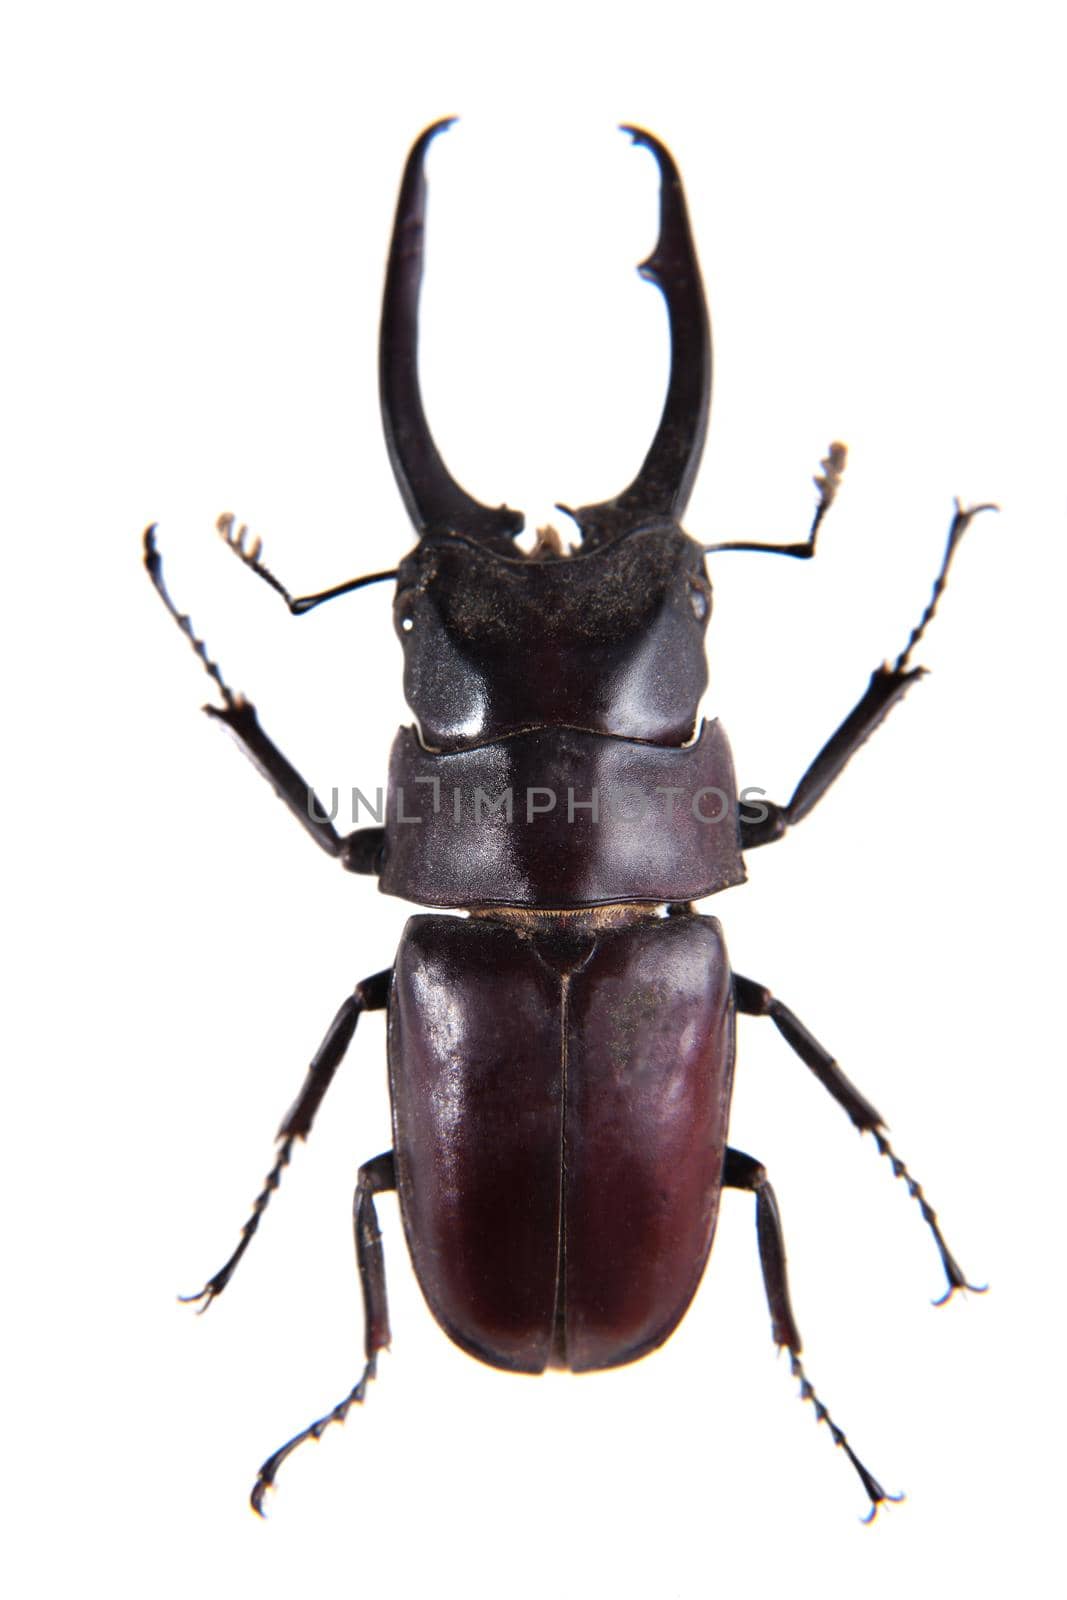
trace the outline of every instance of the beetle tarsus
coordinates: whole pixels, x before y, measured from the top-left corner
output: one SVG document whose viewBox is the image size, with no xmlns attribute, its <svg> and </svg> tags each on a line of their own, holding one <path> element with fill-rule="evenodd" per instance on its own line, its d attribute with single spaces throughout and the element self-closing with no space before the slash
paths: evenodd
<svg viewBox="0 0 1067 1600">
<path fill-rule="evenodd" d="M 290 1161 L 294 1140 L 293 1136 L 281 1139 L 275 1160 L 253 1205 L 250 1216 L 242 1228 L 239 1243 L 224 1265 L 208 1281 L 197 1294 L 178 1296 L 180 1303 L 197 1305 L 197 1314 L 202 1315 L 225 1289 L 257 1230 L 262 1216 L 273 1194 L 279 1186 L 283 1171 Z"/>
<path fill-rule="evenodd" d="M 811 1402 L 817 1424 L 826 1424 L 836 1448 L 840 1448 L 847 1457 L 860 1478 L 871 1501 L 871 1508 L 867 1516 L 861 1520 L 867 1523 L 873 1521 L 879 1506 L 886 1501 L 897 1503 L 904 1498 L 903 1494 L 889 1494 L 882 1486 L 856 1454 L 843 1431 L 836 1423 L 816 1392 L 805 1371 L 798 1354 L 790 1350 L 791 1373 L 800 1383 L 800 1401 Z"/>
<path fill-rule="evenodd" d="M 913 630 L 905 647 L 895 663 L 894 672 L 899 673 L 905 669 L 912 652 L 922 637 L 935 614 L 939 601 L 947 583 L 948 571 L 956 550 L 973 519 L 984 512 L 999 511 L 999 507 L 991 503 L 984 503 L 965 509 L 958 499 L 954 502 L 955 512 L 948 535 L 945 552 L 939 572 L 935 580 L 930 600 L 919 622 Z"/>
<path fill-rule="evenodd" d="M 800 1400 L 812 1404 L 817 1423 L 826 1423 L 835 1446 L 844 1452 L 859 1477 L 871 1502 L 870 1512 L 862 1520 L 866 1525 L 873 1521 L 880 1506 L 885 1503 L 899 1503 L 905 1498 L 902 1493 L 894 1494 L 887 1492 L 855 1453 L 842 1429 L 835 1422 L 824 1403 L 819 1398 L 804 1369 L 798 1353 L 790 1348 L 791 1373 L 800 1382 Z"/>
<path fill-rule="evenodd" d="M 189 616 L 180 612 L 171 598 L 164 579 L 162 559 L 156 541 L 156 524 L 152 524 L 145 531 L 143 538 L 144 565 L 157 592 L 174 621 L 185 636 L 207 674 L 219 689 L 227 708 L 233 708 L 240 699 L 224 680 L 218 664 L 209 657 L 205 642 L 196 635 Z"/>
<path fill-rule="evenodd" d="M 946 1304 L 958 1289 L 980 1294 L 987 1292 L 988 1285 L 977 1286 L 969 1283 L 948 1247 L 940 1228 L 936 1213 L 925 1197 L 922 1187 L 913 1177 L 902 1160 L 894 1152 L 881 1126 L 869 1128 L 880 1154 L 889 1161 L 894 1176 L 905 1183 L 909 1195 L 918 1205 L 922 1216 L 933 1235 L 948 1282 L 948 1288 L 942 1296 L 932 1302 L 935 1307 Z"/>
<path fill-rule="evenodd" d="M 250 1497 L 250 1504 L 258 1516 L 265 1517 L 264 1503 L 265 1495 L 274 1485 L 277 1473 L 284 1461 L 303 1443 L 310 1439 L 318 1441 L 331 1423 L 344 1423 L 351 1406 L 364 1403 L 367 1385 L 376 1375 L 376 1356 L 372 1356 L 367 1362 L 358 1382 L 344 1399 L 328 1413 L 297 1434 L 265 1461 L 259 1470 Z"/>
<path fill-rule="evenodd" d="M 844 1451 L 859 1476 L 872 1502 L 871 1517 L 883 1501 L 902 1498 L 887 1493 L 855 1454 L 842 1430 L 834 1420 L 807 1377 L 800 1359 L 802 1341 L 790 1303 L 784 1236 L 775 1194 L 763 1165 L 754 1158 L 731 1147 L 726 1150 L 722 1182 L 724 1187 L 744 1190 L 755 1194 L 758 1244 L 762 1274 L 775 1344 L 789 1351 L 792 1375 L 800 1381 L 800 1399 L 812 1403 L 817 1421 L 826 1424 L 835 1445 Z M 747 980 L 740 980 L 751 990 L 758 988 Z"/>
</svg>

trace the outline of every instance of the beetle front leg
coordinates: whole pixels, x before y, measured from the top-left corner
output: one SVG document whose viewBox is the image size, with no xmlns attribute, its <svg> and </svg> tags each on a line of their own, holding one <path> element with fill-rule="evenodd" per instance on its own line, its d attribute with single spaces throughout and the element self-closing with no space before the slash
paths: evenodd
<svg viewBox="0 0 1067 1600">
<path fill-rule="evenodd" d="M 278 796 L 318 845 L 351 872 L 378 875 L 385 834 L 383 828 L 362 828 L 346 836 L 339 835 L 318 796 L 259 726 L 255 705 L 241 697 L 235 697 L 223 707 L 204 706 L 205 713 L 226 726 L 257 770 L 271 785 Z"/>
<path fill-rule="evenodd" d="M 789 1350 L 792 1374 L 800 1380 L 800 1398 L 813 1404 L 817 1421 L 826 1423 L 836 1446 L 842 1449 L 855 1469 L 871 1501 L 871 1509 L 866 1521 L 872 1521 L 881 1503 L 901 1500 L 902 1496 L 888 1494 L 856 1455 L 841 1428 L 837 1425 L 811 1385 L 800 1360 L 802 1344 L 790 1303 L 784 1237 L 775 1194 L 762 1164 L 742 1152 L 729 1148 L 726 1152 L 723 1179 L 723 1187 L 746 1190 L 755 1194 L 757 1207 L 757 1230 L 761 1267 L 770 1312 L 775 1343 Z"/>
<path fill-rule="evenodd" d="M 746 801 L 747 805 L 763 812 L 763 816 L 751 820 L 742 815 L 740 822 L 742 851 L 778 840 L 810 812 L 839 776 L 849 761 L 912 686 L 925 675 L 926 668 L 904 670 L 884 664 L 873 673 L 866 692 L 807 768 L 787 805 L 764 801 Z"/>
<path fill-rule="evenodd" d="M 735 973 L 733 977 L 736 1007 L 739 1013 L 770 1018 L 785 1040 L 834 1099 L 845 1111 L 860 1132 L 870 1132 L 880 1153 L 889 1160 L 894 1176 L 903 1180 L 933 1235 L 948 1282 L 948 1289 L 934 1304 L 943 1305 L 958 1288 L 980 1293 L 986 1288 L 970 1284 L 948 1247 L 940 1228 L 936 1214 L 926 1199 L 922 1188 L 893 1150 L 885 1134 L 885 1120 L 848 1079 L 832 1056 L 814 1037 L 792 1011 L 764 987 Z"/>
<path fill-rule="evenodd" d="M 204 706 L 205 713 L 226 725 L 255 767 L 320 848 L 355 873 L 378 874 L 385 830 L 378 828 L 360 829 L 345 837 L 338 834 L 317 795 L 260 727 L 255 706 L 227 684 L 217 663 L 209 657 L 204 641 L 196 636 L 189 616 L 180 612 L 172 600 L 164 580 L 162 562 L 152 525 L 144 533 L 144 564 L 160 598 L 222 696 L 224 707 Z"/>
<path fill-rule="evenodd" d="M 338 1405 L 297 1434 L 265 1461 L 259 1470 L 250 1498 L 253 1509 L 262 1517 L 265 1493 L 272 1487 L 280 1466 L 297 1447 L 308 1439 L 318 1439 L 331 1423 L 344 1421 L 352 1405 L 363 1403 L 368 1382 L 376 1376 L 377 1355 L 391 1343 L 383 1249 L 374 1200 L 375 1194 L 396 1190 L 394 1155 L 390 1150 L 360 1168 L 354 1202 L 354 1233 L 365 1320 L 365 1364 L 359 1380 Z"/>
<path fill-rule="evenodd" d="M 931 621 L 947 580 L 948 570 L 954 554 L 971 521 L 982 512 L 997 508 L 984 504 L 965 510 L 957 501 L 944 556 L 927 607 L 893 666 L 885 663 L 873 673 L 866 692 L 806 769 L 787 805 L 759 802 L 763 816 L 752 820 L 740 818 L 742 849 L 754 848 L 781 838 L 787 830 L 807 816 L 843 771 L 848 762 L 927 669 L 908 667 L 910 656 Z"/>
<path fill-rule="evenodd" d="M 300 1093 L 279 1127 L 277 1155 L 242 1229 L 237 1247 L 222 1267 L 214 1274 L 197 1294 L 179 1297 L 184 1303 L 200 1303 L 201 1313 L 225 1289 L 257 1230 L 262 1216 L 291 1158 L 294 1142 L 307 1138 L 319 1107 L 353 1037 L 360 1014 L 368 1010 L 381 1010 L 387 1007 L 393 969 L 388 969 L 361 982 L 340 1007 L 310 1064 Z"/>
</svg>

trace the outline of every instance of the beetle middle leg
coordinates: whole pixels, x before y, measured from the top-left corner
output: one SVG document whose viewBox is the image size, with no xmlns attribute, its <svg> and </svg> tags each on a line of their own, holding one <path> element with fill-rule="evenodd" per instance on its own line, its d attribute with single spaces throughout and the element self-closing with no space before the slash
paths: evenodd
<svg viewBox="0 0 1067 1600">
<path fill-rule="evenodd" d="M 332 1410 L 303 1429 L 269 1457 L 260 1468 L 250 1496 L 253 1509 L 262 1517 L 265 1493 L 272 1487 L 280 1466 L 298 1446 L 309 1439 L 318 1440 L 331 1422 L 343 1423 L 352 1405 L 364 1403 L 367 1385 L 376 1375 L 378 1353 L 391 1343 L 383 1249 L 374 1200 L 376 1194 L 396 1190 L 396 1178 L 393 1151 L 388 1151 L 360 1167 L 354 1201 L 354 1227 L 357 1261 L 364 1307 L 365 1327 L 365 1365 L 358 1381 L 344 1398 Z"/>
<path fill-rule="evenodd" d="M 387 969 L 359 983 L 339 1009 L 309 1066 L 299 1094 L 283 1121 L 277 1134 L 278 1148 L 275 1161 L 254 1203 L 233 1253 L 197 1294 L 179 1297 L 187 1303 L 200 1303 L 201 1312 L 225 1289 L 257 1230 L 262 1216 L 290 1160 L 295 1141 L 307 1138 L 319 1107 L 354 1035 L 362 1011 L 386 1009 L 393 969 Z"/>
<path fill-rule="evenodd" d="M 770 1018 L 785 1040 L 848 1115 L 860 1132 L 870 1132 L 880 1153 L 889 1160 L 894 1176 L 903 1180 L 933 1235 L 948 1281 L 948 1289 L 934 1304 L 944 1304 L 958 1288 L 984 1293 L 984 1288 L 970 1284 L 948 1247 L 940 1229 L 936 1214 L 926 1198 L 922 1188 L 893 1150 L 885 1134 L 885 1122 L 881 1115 L 849 1080 L 833 1057 L 814 1037 L 792 1011 L 764 987 L 735 973 L 733 977 L 736 1007 L 740 1013 Z"/>
<path fill-rule="evenodd" d="M 900 1500 L 902 1496 L 887 1493 L 854 1452 L 841 1428 L 837 1425 L 813 1388 L 800 1360 L 802 1343 L 790 1303 L 783 1232 L 775 1194 L 762 1164 L 746 1154 L 727 1147 L 723 1176 L 723 1187 L 752 1191 L 756 1197 L 758 1242 L 763 1279 L 771 1316 L 773 1337 L 777 1345 L 789 1350 L 792 1374 L 799 1379 L 801 1399 L 813 1403 L 817 1421 L 826 1423 L 836 1446 L 843 1450 L 860 1478 L 871 1502 L 871 1510 L 866 1520 L 872 1520 L 882 1502 Z"/>
</svg>

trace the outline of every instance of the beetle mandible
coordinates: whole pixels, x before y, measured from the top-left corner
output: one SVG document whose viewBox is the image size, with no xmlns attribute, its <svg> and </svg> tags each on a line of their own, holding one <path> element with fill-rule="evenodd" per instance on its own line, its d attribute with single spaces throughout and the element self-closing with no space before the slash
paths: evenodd
<svg viewBox="0 0 1067 1600">
<path fill-rule="evenodd" d="M 745 879 L 744 852 L 777 840 L 812 810 L 882 719 L 924 673 L 910 659 L 933 615 L 962 535 L 982 506 L 956 509 L 930 601 L 895 662 L 878 667 L 859 701 L 809 765 L 787 804 L 741 804 L 724 730 L 696 718 L 707 675 L 703 642 L 712 604 L 704 554 L 734 549 L 810 558 L 845 467 L 845 446 L 832 444 L 816 478 L 817 506 L 807 538 L 794 543 L 700 545 L 680 527 L 705 441 L 711 382 L 710 326 L 680 177 L 669 151 L 647 131 L 623 129 L 654 155 L 660 174 L 660 237 L 640 272 L 665 296 L 672 358 L 663 416 L 638 476 L 612 500 L 567 511 L 581 536 L 573 551 L 549 528 L 524 552 L 521 513 L 478 503 L 449 475 L 428 428 L 418 387 L 417 342 L 426 191 L 424 154 L 452 118 L 430 126 L 414 144 L 403 175 L 386 275 L 380 336 L 380 394 L 387 449 L 418 543 L 395 570 L 364 575 L 319 594 L 293 598 L 230 515 L 218 524 L 230 548 L 298 613 L 376 581 L 395 579 L 394 618 L 405 656 L 405 695 L 416 719 L 393 743 L 385 824 L 340 835 L 309 786 L 263 731 L 252 703 L 232 690 L 166 589 L 153 526 L 145 534 L 145 562 L 156 589 L 222 695 L 207 714 L 224 724 L 315 842 L 349 871 L 377 876 L 381 892 L 467 915 L 421 914 L 407 922 L 393 967 L 362 980 L 339 1008 L 279 1131 L 276 1158 L 230 1258 L 193 1299 L 204 1308 L 226 1288 L 300 1139 L 304 1140 L 364 1010 L 387 1010 L 394 1148 L 360 1166 L 354 1205 L 356 1252 L 365 1313 L 365 1366 L 341 1403 L 286 1442 L 260 1468 L 251 1496 L 256 1512 L 289 1453 L 361 1403 L 391 1334 L 375 1195 L 396 1189 L 413 1268 L 436 1320 L 459 1346 L 486 1363 L 520 1372 L 603 1369 L 633 1361 L 666 1341 L 689 1305 L 704 1271 L 724 1186 L 754 1194 L 761 1265 L 776 1345 L 787 1349 L 801 1392 L 861 1478 L 873 1514 L 889 1496 L 856 1454 L 807 1379 L 788 1291 L 784 1242 L 775 1195 L 761 1163 L 727 1144 L 736 1013 L 766 1017 L 906 1184 L 935 1240 L 951 1293 L 969 1286 L 920 1187 L 886 1140 L 884 1120 L 791 1010 L 761 984 L 732 972 L 719 924 L 692 903 Z"/>
</svg>

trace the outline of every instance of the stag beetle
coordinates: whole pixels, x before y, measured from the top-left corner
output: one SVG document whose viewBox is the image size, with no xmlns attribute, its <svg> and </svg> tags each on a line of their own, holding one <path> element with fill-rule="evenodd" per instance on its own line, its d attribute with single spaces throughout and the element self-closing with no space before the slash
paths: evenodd
<svg viewBox="0 0 1067 1600">
<path fill-rule="evenodd" d="M 726 733 L 696 716 L 707 678 L 703 639 L 712 607 L 705 553 L 752 550 L 809 558 L 844 471 L 845 447 L 833 444 L 815 481 L 818 502 L 807 538 L 796 543 L 700 545 L 680 527 L 702 454 L 712 381 L 709 321 L 680 177 L 669 151 L 647 131 L 623 129 L 659 163 L 660 237 L 640 272 L 665 296 L 672 357 L 663 416 L 638 476 L 615 498 L 567 512 L 581 538 L 572 552 L 550 528 L 526 551 L 519 511 L 479 504 L 449 475 L 428 428 L 418 387 L 417 344 L 428 146 L 452 119 L 430 126 L 414 144 L 403 175 L 385 281 L 380 344 L 380 395 L 388 455 L 419 542 L 395 570 L 364 575 L 319 594 L 293 598 L 230 515 L 218 526 L 233 551 L 298 613 L 366 585 L 395 578 L 394 612 L 415 726 L 399 730 L 392 752 L 385 824 L 340 835 L 313 791 L 262 730 L 253 704 L 232 690 L 166 589 L 153 525 L 145 534 L 145 562 L 156 589 L 217 686 L 223 705 L 204 708 L 230 732 L 317 844 L 350 871 L 378 877 L 381 892 L 467 915 L 418 914 L 407 922 L 393 967 L 362 980 L 339 1008 L 279 1131 L 276 1159 L 229 1259 L 192 1300 L 205 1307 L 226 1288 L 299 1141 L 305 1138 L 363 1011 L 386 1009 L 395 1148 L 359 1168 L 353 1219 L 365 1318 L 365 1367 L 346 1398 L 279 1448 L 260 1468 L 251 1497 L 256 1512 L 290 1452 L 360 1404 L 391 1334 L 375 1196 L 396 1189 L 414 1272 L 437 1321 L 459 1346 L 485 1363 L 519 1372 L 602 1369 L 633 1361 L 664 1343 L 686 1310 L 704 1273 L 723 1187 L 751 1191 L 774 1341 L 788 1350 L 800 1391 L 860 1476 L 873 1514 L 888 1496 L 810 1386 L 788 1292 L 784 1242 L 775 1195 L 761 1163 L 727 1144 L 737 1012 L 767 1018 L 906 1184 L 934 1238 L 951 1293 L 969 1286 L 920 1187 L 887 1142 L 883 1118 L 788 1007 L 761 984 L 731 972 L 720 925 L 692 903 L 745 879 L 744 852 L 779 839 L 813 809 L 883 718 L 924 673 L 909 661 L 934 613 L 957 545 L 980 507 L 957 507 L 930 601 L 894 664 L 884 664 L 783 804 L 739 802 Z"/>
</svg>

